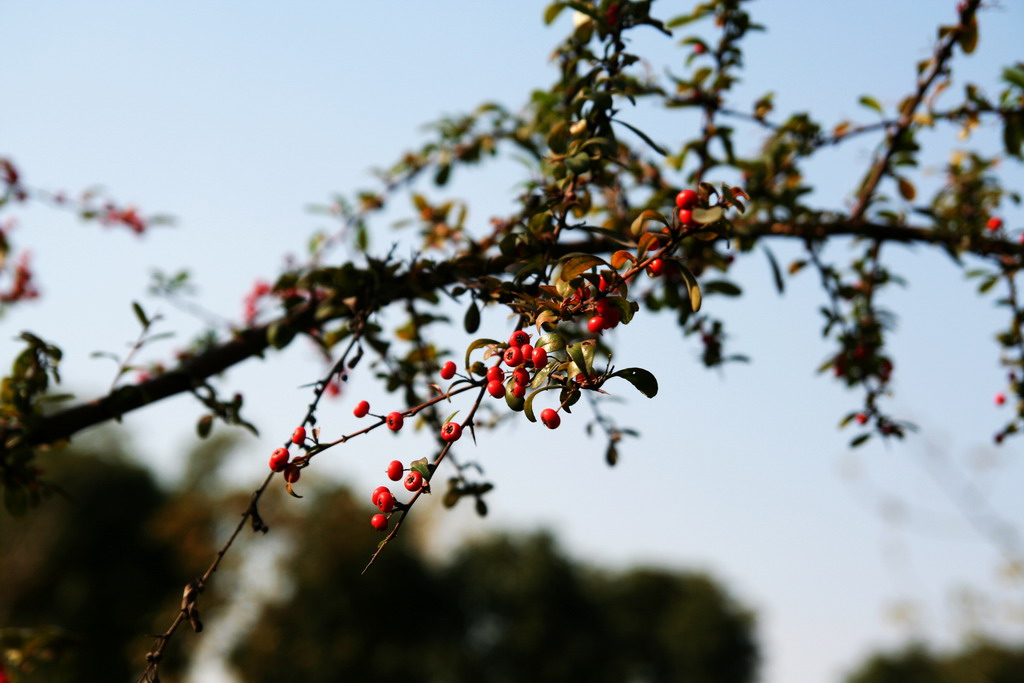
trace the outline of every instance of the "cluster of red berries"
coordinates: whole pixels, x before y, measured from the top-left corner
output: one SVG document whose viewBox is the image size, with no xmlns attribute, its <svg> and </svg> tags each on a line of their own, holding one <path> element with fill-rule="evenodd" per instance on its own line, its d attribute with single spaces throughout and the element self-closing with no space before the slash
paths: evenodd
<svg viewBox="0 0 1024 683">
<path fill-rule="evenodd" d="M 8 291 L 0 293 L 0 303 L 10 303 L 38 298 L 39 293 L 32 281 L 33 277 L 30 266 L 30 255 L 29 251 L 23 251 L 18 259 L 14 271 L 13 283 Z"/>
<path fill-rule="evenodd" d="M 305 460 L 305 456 L 298 457 L 293 461 L 287 448 L 277 448 L 272 453 L 269 462 L 270 469 L 274 472 L 282 472 L 285 479 L 289 484 L 298 482 L 301 472 L 301 466 Z M 306 429 L 301 425 L 295 429 L 291 437 L 291 443 L 302 446 L 306 439 Z"/>
<path fill-rule="evenodd" d="M 388 526 L 388 516 L 396 507 L 397 501 L 387 486 L 379 486 L 372 492 L 371 501 L 381 512 L 372 516 L 370 522 L 373 527 L 380 531 L 386 530 Z M 404 479 L 403 484 L 407 490 L 414 493 L 424 487 L 426 483 L 422 474 L 415 470 L 409 470 L 407 475 L 402 462 L 394 459 L 387 467 L 386 472 L 389 479 L 396 482 Z"/>
<path fill-rule="evenodd" d="M 508 341 L 508 348 L 502 353 L 501 360 L 495 365 L 488 368 L 486 376 L 487 381 L 486 390 L 493 398 L 504 398 L 506 394 L 505 381 L 505 372 L 501 367 L 502 362 L 511 369 L 513 379 L 512 394 L 517 398 L 524 398 L 526 391 L 526 387 L 532 379 L 529 368 L 533 368 L 538 371 L 544 368 L 548 363 L 548 355 L 546 350 L 540 347 L 535 348 L 529 343 L 530 335 L 521 329 L 513 332 Z"/>
<path fill-rule="evenodd" d="M 595 315 L 588 320 L 588 329 L 591 333 L 600 334 L 604 330 L 616 327 L 621 321 L 621 312 L 605 298 L 598 298 L 595 303 Z M 660 259 L 655 259 L 649 266 L 649 270 L 653 269 L 655 262 L 659 263 L 659 274 L 663 265 Z"/>
<path fill-rule="evenodd" d="M 254 324 L 259 312 L 259 303 L 262 298 L 270 294 L 272 290 L 271 286 L 268 282 L 261 280 L 257 280 L 244 298 L 244 307 L 243 318 L 245 325 L 250 326 Z"/>
<path fill-rule="evenodd" d="M 106 212 L 100 220 L 105 225 L 119 224 L 127 227 L 137 234 L 143 233 L 147 226 L 145 220 L 138 213 L 136 208 L 130 206 L 123 209 L 119 209 L 112 205 L 108 205 Z"/>
<path fill-rule="evenodd" d="M 692 227 L 695 223 L 692 216 L 692 209 L 696 206 L 698 199 L 697 193 L 690 189 L 683 189 L 676 195 L 675 202 L 677 209 L 677 214 L 680 224 L 684 227 Z"/>
</svg>

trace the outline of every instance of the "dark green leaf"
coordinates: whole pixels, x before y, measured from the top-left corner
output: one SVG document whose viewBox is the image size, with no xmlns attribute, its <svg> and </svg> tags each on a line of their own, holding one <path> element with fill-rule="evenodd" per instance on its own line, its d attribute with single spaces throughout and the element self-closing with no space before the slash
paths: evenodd
<svg viewBox="0 0 1024 683">
<path fill-rule="evenodd" d="M 561 387 L 557 385 L 549 385 L 530 393 L 526 398 L 523 407 L 524 414 L 532 422 L 537 422 L 532 406 L 534 400 L 537 395 L 545 391 L 556 389 L 561 389 Z"/>
<path fill-rule="evenodd" d="M 665 149 L 656 143 L 645 133 L 632 125 L 621 120 L 612 118 L 611 120 L 624 126 L 625 126 L 637 135 L 655 151 L 661 155 L 667 157 L 668 153 Z"/>
<path fill-rule="evenodd" d="M 779 266 L 773 254 L 767 246 L 763 247 L 771 268 L 777 290 L 780 294 L 784 293 L 784 280 Z"/>
<path fill-rule="evenodd" d="M 143 328 L 147 328 L 150 324 L 150 320 L 149 320 L 141 306 L 138 302 L 132 302 L 133 310 L 136 316 Z"/>
<path fill-rule="evenodd" d="M 205 439 L 211 432 L 213 421 L 213 415 L 208 414 L 201 417 L 198 422 L 196 427 L 198 436 Z"/>
<path fill-rule="evenodd" d="M 714 280 L 716 281 L 704 282 L 704 291 L 710 293 L 717 293 L 729 296 L 739 296 L 742 292 L 738 286 L 728 281 L 722 280 Z"/>
<path fill-rule="evenodd" d="M 480 311 L 475 301 L 473 301 L 467 310 L 464 319 L 464 327 L 467 333 L 471 334 L 476 332 L 478 330 L 480 323 Z"/>
<path fill-rule="evenodd" d="M 871 438 L 872 434 L 870 432 L 859 435 L 851 440 L 849 444 L 849 448 L 855 448 L 861 445 Z"/>
<path fill-rule="evenodd" d="M 649 398 L 656 396 L 658 392 L 658 384 L 654 375 L 648 371 L 642 368 L 626 368 L 615 372 L 610 376 L 615 377 L 621 377 L 628 381 L 644 395 Z"/>
</svg>

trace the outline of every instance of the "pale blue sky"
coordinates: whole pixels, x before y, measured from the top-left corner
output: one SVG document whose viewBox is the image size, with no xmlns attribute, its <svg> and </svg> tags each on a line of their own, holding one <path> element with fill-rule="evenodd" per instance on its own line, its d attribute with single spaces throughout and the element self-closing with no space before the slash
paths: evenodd
<svg viewBox="0 0 1024 683">
<path fill-rule="evenodd" d="M 1004 380 L 992 335 L 1003 320 L 942 255 L 894 248 L 895 262 L 912 283 L 887 300 L 902 316 L 891 344 L 896 360 L 894 411 L 921 424 L 922 434 L 888 448 L 873 444 L 852 455 L 835 423 L 859 398 L 813 372 L 830 348 L 819 339 L 821 296 L 809 271 L 791 282 L 785 298 L 777 297 L 763 256 L 740 259 L 735 272 L 748 295 L 739 303 L 710 298 L 705 305 L 729 320 L 736 348 L 754 357 L 753 364 L 707 373 L 667 318 L 643 317 L 615 333 L 620 365 L 641 364 L 659 376 L 663 392 L 650 402 L 623 386 L 619 420 L 642 428 L 643 440 L 627 442 L 618 468 L 604 467 L 601 443 L 582 434 L 583 415 L 566 420 L 556 433 L 531 424 L 481 438 L 475 453 L 498 486 L 482 523 L 467 510 L 429 512 L 439 554 L 461 534 L 546 525 L 580 556 L 619 566 L 639 562 L 710 570 L 758 613 L 766 682 L 807 683 L 835 680 L 870 648 L 917 634 L 952 643 L 966 625 L 954 606 L 955 590 L 972 585 L 1003 601 L 981 625 L 1021 637 L 1005 610 L 1023 602 L 1020 587 L 998 582 L 999 555 L 970 529 L 922 464 L 942 453 L 968 472 L 972 463 L 992 457 L 998 466 L 977 474 L 996 509 L 1016 523 L 1024 517 L 1022 446 L 1013 440 L 996 452 L 990 438 L 1005 416 L 991 405 Z M 64 347 L 67 384 L 84 398 L 99 393 L 112 379 L 110 361 L 89 359 L 92 350 L 121 350 L 137 333 L 130 300 L 162 312 L 183 341 L 201 325 L 145 294 L 151 269 L 191 268 L 204 305 L 236 320 L 252 280 L 276 276 L 286 254 L 301 254 L 312 231 L 329 225 L 304 207 L 372 184 L 368 171 L 422 140 L 421 124 L 492 99 L 514 108 L 555 77 L 546 57 L 569 25 L 567 13 L 552 29 L 542 27 L 543 2 L 311 2 L 0 2 L 0 37 L 5 56 L 0 154 L 11 156 L 34 186 L 72 191 L 100 182 L 118 199 L 177 216 L 178 225 L 137 238 L 122 231 L 101 229 L 48 209 L 16 210 L 21 224 L 12 239 L 32 248 L 45 298 L 4 318 L 0 362 L 11 357 L 15 333 L 28 328 Z M 856 98 L 869 92 L 890 109 L 913 85 L 915 62 L 928 56 L 937 23 L 953 21 L 955 2 L 873 0 L 857 3 L 756 2 L 750 9 L 770 32 L 750 37 L 739 108 L 772 89 L 780 112 L 807 109 L 826 122 L 873 119 Z M 230 468 L 239 485 L 254 485 L 263 477 L 266 454 L 301 418 L 308 395 L 297 387 L 316 378 L 322 367 L 301 343 L 265 361 L 251 361 L 224 378 L 223 387 L 242 391 L 264 438 L 250 440 Z M 193 441 L 199 406 L 181 396 L 126 418 L 126 437 L 149 454 L 160 472 L 172 477 Z M 430 446 L 422 436 L 403 432 L 399 439 L 384 433 L 318 460 L 316 469 L 372 489 L 389 457 L 418 457 Z M 983 14 L 980 52 L 954 62 L 958 76 L 990 84 L 1002 65 L 1018 57 L 1024 6 L 1009 2 Z M 502 163 L 473 175 L 462 174 L 440 195 L 466 197 L 477 225 L 509 208 L 523 173 L 514 163 Z M 844 201 L 875 141 L 863 139 L 811 166 L 822 202 Z M 642 110 L 622 114 L 661 142 L 674 145 L 691 133 L 694 119 Z M 350 404 L 365 396 L 378 407 L 392 403 L 358 373 L 345 399 L 328 405 L 320 419 L 340 432 L 351 430 Z M 904 525 L 885 523 L 861 485 L 869 480 L 917 509 Z M 636 45 L 658 72 L 668 63 L 678 71 L 684 54 L 657 32 L 639 30 Z M 915 603 L 920 619 L 916 629 L 896 627 L 886 614 L 896 600 Z M 493 315 L 480 332 L 500 337 L 508 322 Z M 444 342 L 459 355 L 468 338 L 457 329 Z M 655 12 L 670 17 L 688 4 L 662 0 Z M 934 136 L 943 147 L 928 162 L 943 162 L 953 136 Z M 1007 210 L 1008 226 L 1024 227 L 1023 213 Z M 1021 190 L 1021 169 L 1009 166 L 1006 178 Z M 153 358 L 167 355 L 178 341 L 153 349 Z M 379 232 L 374 243 L 385 249 L 391 236 Z M 780 245 L 780 259 L 796 251 Z"/>
</svg>

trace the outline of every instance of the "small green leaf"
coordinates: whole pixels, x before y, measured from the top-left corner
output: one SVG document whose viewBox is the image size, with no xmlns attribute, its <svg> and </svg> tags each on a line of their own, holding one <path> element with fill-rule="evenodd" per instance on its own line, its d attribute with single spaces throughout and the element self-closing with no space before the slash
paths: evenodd
<svg viewBox="0 0 1024 683">
<path fill-rule="evenodd" d="M 143 328 L 148 328 L 150 324 L 150 320 L 149 320 L 141 306 L 138 302 L 132 302 L 133 310 L 136 316 Z"/>
<path fill-rule="evenodd" d="M 873 98 L 867 95 L 863 95 L 859 100 L 859 103 L 864 106 L 874 110 L 880 114 L 882 114 L 883 110 L 880 104 Z"/>
<path fill-rule="evenodd" d="M 558 385 L 548 385 L 529 394 L 526 398 L 523 407 L 524 414 L 532 422 L 538 422 L 532 407 L 535 397 L 542 392 L 554 389 L 561 389 L 562 387 Z"/>
<path fill-rule="evenodd" d="M 472 334 L 478 330 L 480 323 L 480 311 L 475 301 L 473 301 L 467 310 L 464 319 L 464 327 L 467 333 Z"/>
<path fill-rule="evenodd" d="M 898 187 L 900 195 L 907 201 L 912 201 L 916 196 L 916 188 L 910 181 L 902 177 L 898 177 Z"/>
<path fill-rule="evenodd" d="M 567 146 L 569 137 L 569 125 L 567 121 L 562 121 L 553 127 L 547 136 L 546 141 L 549 148 L 556 154 L 565 154 L 567 150 Z"/>
<path fill-rule="evenodd" d="M 563 337 L 557 333 L 554 332 L 543 335 L 537 338 L 534 344 L 534 348 L 543 348 L 548 351 L 558 351 L 564 349 L 566 345 L 566 343 Z"/>
<path fill-rule="evenodd" d="M 978 30 L 976 17 L 972 17 L 971 20 L 959 37 L 959 43 L 965 54 L 972 54 L 976 48 L 978 41 Z"/>
<path fill-rule="evenodd" d="M 649 136 L 639 129 L 624 121 L 618 119 L 612 118 L 613 122 L 618 123 L 626 127 L 641 138 L 646 143 L 655 151 L 662 156 L 667 157 L 668 153 L 665 149 L 653 141 Z"/>
<path fill-rule="evenodd" d="M 269 345 L 276 349 L 281 349 L 287 346 L 291 342 L 295 335 L 295 331 L 287 323 L 280 321 L 275 321 L 268 326 L 267 331 L 267 338 Z"/>
<path fill-rule="evenodd" d="M 585 371 L 587 364 L 582 342 L 579 342 L 568 347 L 567 346 L 566 352 L 570 359 L 577 367 L 581 372 Z"/>
<path fill-rule="evenodd" d="M 426 458 L 422 458 L 420 459 L 409 463 L 409 469 L 420 473 L 425 479 L 429 479 L 429 473 L 428 462 Z"/>
<path fill-rule="evenodd" d="M 567 6 L 567 2 L 555 2 L 548 6 L 545 11 L 543 19 L 546 26 L 554 22 L 562 11 Z"/>
<path fill-rule="evenodd" d="M 442 164 L 437 170 L 434 179 L 434 183 L 438 186 L 442 186 L 446 185 L 450 176 L 451 168 L 451 164 Z"/>
<path fill-rule="evenodd" d="M 615 372 L 610 376 L 615 377 L 621 377 L 628 381 L 644 395 L 649 398 L 656 396 L 658 392 L 658 384 L 654 375 L 648 371 L 642 368 L 626 368 Z"/>
<path fill-rule="evenodd" d="M 667 227 L 669 224 L 668 220 L 660 213 L 650 209 L 641 212 L 633 222 L 630 228 L 630 233 L 633 237 L 638 238 L 646 231 L 645 224 L 647 220 L 655 220 L 661 223 Z"/>
<path fill-rule="evenodd" d="M 477 349 L 489 345 L 496 345 L 500 343 L 496 340 L 487 338 L 481 338 L 470 343 L 466 351 L 464 367 L 470 367 L 470 357 L 472 352 Z"/>
<path fill-rule="evenodd" d="M 506 385 L 505 401 L 508 407 L 515 412 L 520 412 L 524 410 L 525 401 L 524 398 L 516 397 L 513 392 L 514 380 L 510 379 Z"/>
<path fill-rule="evenodd" d="M 715 280 L 704 283 L 704 291 L 708 293 L 717 293 L 728 296 L 738 296 L 743 292 L 738 286 L 731 282 L 724 280 Z"/>
<path fill-rule="evenodd" d="M 768 259 L 773 275 L 777 290 L 780 294 L 784 293 L 784 280 L 779 266 L 772 252 L 768 247 L 764 246 L 763 249 Z"/>
<path fill-rule="evenodd" d="M 724 216 L 724 209 L 720 206 L 714 206 L 707 209 L 699 208 L 692 209 L 692 220 L 703 225 L 709 225 L 717 222 Z"/>
<path fill-rule="evenodd" d="M 701 309 L 702 297 L 700 287 L 694 275 L 685 265 L 679 264 L 679 271 L 683 277 L 686 285 L 692 311 L 696 313 Z"/>
<path fill-rule="evenodd" d="M 599 257 L 591 255 L 581 255 L 570 258 L 563 263 L 559 277 L 564 282 L 569 282 L 584 272 L 596 266 L 611 266 Z"/>
<path fill-rule="evenodd" d="M 213 415 L 208 414 L 201 417 L 198 422 L 196 427 L 198 436 L 204 439 L 208 437 L 211 431 L 214 417 Z"/>
<path fill-rule="evenodd" d="M 579 175 L 584 173 L 589 170 L 590 162 L 590 156 L 585 152 L 580 152 L 564 160 L 566 167 L 574 174 Z"/>
<path fill-rule="evenodd" d="M 868 432 L 857 436 L 852 439 L 849 444 L 849 448 L 855 448 L 861 445 L 871 438 L 872 433 Z"/>
</svg>

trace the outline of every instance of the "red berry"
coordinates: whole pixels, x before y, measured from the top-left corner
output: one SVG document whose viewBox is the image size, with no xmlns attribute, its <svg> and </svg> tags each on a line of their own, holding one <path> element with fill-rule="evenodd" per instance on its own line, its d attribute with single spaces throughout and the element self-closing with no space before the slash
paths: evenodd
<svg viewBox="0 0 1024 683">
<path fill-rule="evenodd" d="M 678 193 L 675 199 L 676 206 L 681 209 L 688 209 L 695 205 L 697 199 L 697 195 L 695 191 L 688 189 L 684 189 Z"/>
<path fill-rule="evenodd" d="M 542 348 L 535 348 L 533 354 L 533 358 L 532 358 L 534 366 L 539 369 L 546 366 L 548 361 L 546 349 Z"/>
<path fill-rule="evenodd" d="M 404 419 L 402 413 L 395 411 L 388 414 L 386 418 L 386 422 L 389 429 L 397 432 L 403 427 Z"/>
<path fill-rule="evenodd" d="M 441 435 L 442 439 L 448 442 L 455 442 L 462 436 L 462 427 L 458 423 L 452 422 L 446 422 L 441 429 Z"/>
<path fill-rule="evenodd" d="M 504 371 L 500 367 L 496 366 L 492 366 L 488 369 L 486 377 L 489 382 L 496 380 L 500 382 L 504 381 Z"/>
<path fill-rule="evenodd" d="M 411 471 L 406 477 L 404 481 L 404 485 L 407 490 L 414 492 L 420 489 L 423 484 L 423 477 L 421 473 L 416 471 Z"/>
<path fill-rule="evenodd" d="M 374 502 L 375 505 L 384 513 L 390 512 L 394 507 L 395 499 L 389 490 L 385 488 L 384 490 L 379 493 Z"/>
<path fill-rule="evenodd" d="M 589 319 L 587 324 L 588 330 L 592 333 L 598 334 L 606 328 L 606 322 L 604 318 L 600 316 L 594 316 Z"/>
<path fill-rule="evenodd" d="M 603 275 L 599 276 L 598 289 L 601 292 L 605 292 L 609 289 L 609 284 Z"/>
<path fill-rule="evenodd" d="M 502 358 L 506 365 L 513 367 L 520 365 L 523 361 L 523 356 L 519 347 L 515 346 L 510 346 L 503 354 Z"/>
<path fill-rule="evenodd" d="M 379 486 L 375 488 L 371 495 L 371 504 L 377 505 L 378 498 L 381 494 L 385 492 L 390 494 L 390 490 L 385 486 Z"/>
<path fill-rule="evenodd" d="M 269 462 L 269 466 L 272 471 L 277 472 L 283 471 L 287 465 L 290 457 L 286 448 L 278 448 L 273 451 Z"/>
<path fill-rule="evenodd" d="M 529 344 L 523 344 L 520 348 L 524 363 L 532 363 L 533 346 Z"/>
<path fill-rule="evenodd" d="M 863 413 L 858 413 L 855 418 L 859 425 L 863 425 L 867 423 L 868 419 L 867 414 Z"/>
<path fill-rule="evenodd" d="M 296 444 L 300 444 L 304 443 L 306 436 L 306 432 L 305 428 L 300 426 L 294 430 L 291 439 L 292 443 Z"/>
<path fill-rule="evenodd" d="M 703 54 L 706 49 L 703 43 L 695 43 L 693 47 L 693 52 L 696 54 Z"/>
<path fill-rule="evenodd" d="M 648 274 L 652 277 L 657 277 L 661 275 L 664 271 L 664 262 L 660 259 L 655 259 L 648 264 L 647 270 Z"/>
<path fill-rule="evenodd" d="M 402 462 L 395 460 L 390 462 L 386 471 L 388 478 L 393 481 L 399 481 L 403 476 L 404 468 Z"/>
<path fill-rule="evenodd" d="M 613 304 L 606 298 L 600 298 L 595 303 L 595 308 L 597 315 L 604 317 L 608 315 L 611 311 L 616 310 Z"/>
<path fill-rule="evenodd" d="M 294 483 L 299 480 L 301 472 L 300 468 L 294 465 L 290 465 L 285 468 L 283 476 L 286 481 L 290 483 Z"/>
<path fill-rule="evenodd" d="M 505 388 L 503 383 L 498 380 L 492 380 L 488 382 L 486 389 L 488 393 L 495 398 L 503 398 L 505 395 Z"/>
<path fill-rule="evenodd" d="M 546 427 L 550 429 L 556 429 L 560 424 L 560 416 L 554 409 L 548 408 L 542 411 L 541 416 L 541 420 Z"/>
<path fill-rule="evenodd" d="M 382 514 L 376 514 L 371 517 L 370 522 L 374 529 L 379 531 L 383 531 L 387 529 L 388 525 L 388 520 L 386 516 Z"/>
<path fill-rule="evenodd" d="M 508 341 L 509 345 L 512 347 L 519 347 L 529 342 L 530 336 L 528 333 L 522 330 L 518 330 L 513 332 Z"/>
<path fill-rule="evenodd" d="M 359 418 L 365 417 L 368 413 L 370 408 L 370 404 L 364 400 L 359 402 L 356 406 L 353 411 L 354 416 Z"/>
<path fill-rule="evenodd" d="M 989 231 L 996 231 L 1003 227 L 1003 220 L 998 217 L 992 217 L 987 220 L 986 227 Z"/>
<path fill-rule="evenodd" d="M 530 379 L 530 372 L 523 367 L 519 367 L 513 372 L 513 376 L 516 384 L 524 385 L 529 383 Z"/>
<path fill-rule="evenodd" d="M 449 380 L 455 375 L 456 371 L 456 364 L 452 361 L 447 361 L 442 367 L 440 371 L 440 375 L 442 379 Z"/>
<path fill-rule="evenodd" d="M 524 398 L 526 391 L 526 384 L 515 384 L 512 390 L 512 394 L 517 398 Z"/>
<path fill-rule="evenodd" d="M 1006 395 L 1000 392 L 996 395 L 994 400 L 996 405 L 1000 406 L 1005 404 L 1006 400 Z"/>
<path fill-rule="evenodd" d="M 688 209 L 679 209 L 678 213 L 679 223 L 685 227 L 689 227 L 693 224 L 692 211 Z"/>
</svg>

